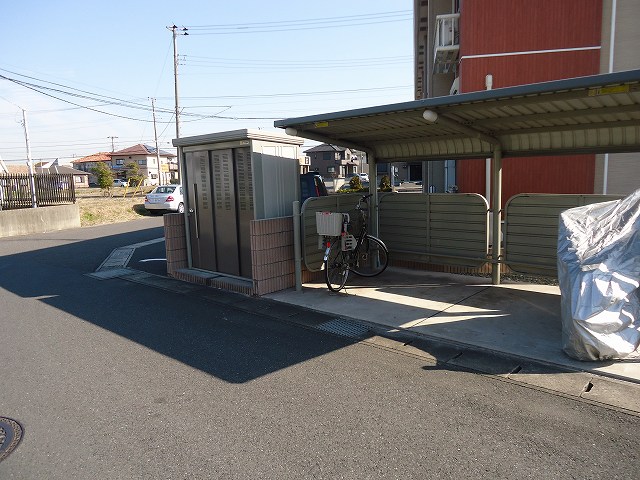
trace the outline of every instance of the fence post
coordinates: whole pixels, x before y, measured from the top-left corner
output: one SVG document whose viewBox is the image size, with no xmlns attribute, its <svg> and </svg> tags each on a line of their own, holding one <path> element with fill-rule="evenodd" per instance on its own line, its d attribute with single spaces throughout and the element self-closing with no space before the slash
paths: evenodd
<svg viewBox="0 0 640 480">
<path fill-rule="evenodd" d="M 294 255 L 295 277 L 295 283 L 296 291 L 302 291 L 302 266 L 301 243 L 301 235 L 300 231 L 301 225 L 300 201 L 297 200 L 293 202 L 293 223 L 294 245 Z"/>
</svg>

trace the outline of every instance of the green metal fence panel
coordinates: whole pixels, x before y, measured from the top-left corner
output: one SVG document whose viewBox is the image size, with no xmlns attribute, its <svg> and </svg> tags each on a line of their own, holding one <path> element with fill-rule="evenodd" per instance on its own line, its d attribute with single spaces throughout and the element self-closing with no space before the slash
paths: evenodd
<svg viewBox="0 0 640 480">
<path fill-rule="evenodd" d="M 489 251 L 489 210 L 487 202 L 483 196 L 475 194 L 447 194 L 392 193 L 380 195 L 378 212 L 379 226 L 379 236 L 389 248 L 391 259 L 452 265 L 480 266 L 487 262 Z M 529 274 L 556 275 L 558 223 L 560 212 L 573 207 L 623 198 L 613 195 L 521 194 L 513 197 L 506 203 L 503 239 L 504 262 L 515 272 Z M 325 211 L 357 214 L 354 209 L 360 194 L 347 194 L 307 199 L 302 210 L 302 229 L 303 253 L 305 264 L 310 271 L 319 271 L 322 267 L 323 250 L 318 243 L 315 219 L 315 213 Z"/>
<path fill-rule="evenodd" d="M 410 261 L 473 266 L 479 266 L 486 263 L 488 251 L 488 205 L 483 196 L 475 194 L 441 194 L 403 193 L 381 195 L 379 213 L 380 236 L 390 250 L 391 258 L 399 258 Z"/>
<path fill-rule="evenodd" d="M 410 193 L 402 194 L 385 194 L 379 200 L 379 235 L 389 249 L 399 252 L 422 254 L 428 249 L 429 220 L 428 215 L 428 201 L 425 195 Z"/>
<path fill-rule="evenodd" d="M 584 205 L 620 199 L 622 196 L 610 195 L 547 194 L 520 194 L 510 198 L 505 207 L 505 220 L 504 243 L 505 261 L 515 272 L 528 274 L 557 275 L 557 249 L 559 218 L 560 213 L 568 209 Z"/>
</svg>

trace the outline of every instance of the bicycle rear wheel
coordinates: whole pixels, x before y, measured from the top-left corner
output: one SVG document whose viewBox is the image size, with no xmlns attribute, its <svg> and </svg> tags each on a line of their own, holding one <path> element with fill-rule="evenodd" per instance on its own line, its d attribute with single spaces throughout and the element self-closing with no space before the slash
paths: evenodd
<svg viewBox="0 0 640 480">
<path fill-rule="evenodd" d="M 357 260 L 351 270 L 358 275 L 366 277 L 372 277 L 380 274 L 387 268 L 389 257 L 388 250 L 381 240 L 373 236 L 367 234 L 357 249 Z"/>
<path fill-rule="evenodd" d="M 349 267 L 348 258 L 349 252 L 343 252 L 341 249 L 341 243 L 339 238 L 331 244 L 328 256 L 324 263 L 325 280 L 329 290 L 337 292 L 343 288 L 347 280 L 349 272 Z"/>
</svg>

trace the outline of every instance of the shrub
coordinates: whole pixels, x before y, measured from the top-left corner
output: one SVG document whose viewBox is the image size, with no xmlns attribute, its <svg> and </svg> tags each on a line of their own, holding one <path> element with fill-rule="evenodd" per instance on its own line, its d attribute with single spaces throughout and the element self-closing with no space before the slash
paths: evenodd
<svg viewBox="0 0 640 480">
<path fill-rule="evenodd" d="M 387 192 L 392 190 L 389 176 L 385 175 L 381 178 L 379 186 L 380 191 Z"/>
<path fill-rule="evenodd" d="M 349 184 L 351 189 L 356 191 L 364 189 L 360 178 L 358 175 L 351 177 Z"/>
</svg>

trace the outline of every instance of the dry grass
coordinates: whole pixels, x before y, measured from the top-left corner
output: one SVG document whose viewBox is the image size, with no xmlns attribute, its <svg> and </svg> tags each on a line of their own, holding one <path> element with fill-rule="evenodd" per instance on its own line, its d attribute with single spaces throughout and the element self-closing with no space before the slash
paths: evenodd
<svg viewBox="0 0 640 480">
<path fill-rule="evenodd" d="M 125 197 L 125 188 L 111 188 L 111 196 L 104 196 L 102 191 L 98 188 L 86 188 L 76 190 L 76 200 L 80 210 L 80 216 L 81 226 L 89 226 L 122 222 L 143 218 L 148 218 L 152 216 L 144 209 L 144 195 L 153 188 L 148 188 L 141 192 L 134 193 L 132 189 L 128 189 Z"/>
</svg>

